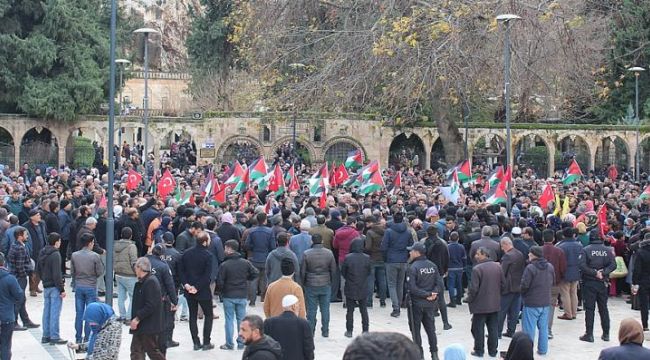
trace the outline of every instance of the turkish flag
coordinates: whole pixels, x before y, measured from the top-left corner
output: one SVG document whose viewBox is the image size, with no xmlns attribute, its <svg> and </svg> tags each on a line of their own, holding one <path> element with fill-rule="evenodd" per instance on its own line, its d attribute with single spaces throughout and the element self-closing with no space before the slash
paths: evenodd
<svg viewBox="0 0 650 360">
<path fill-rule="evenodd" d="M 618 176 L 618 172 L 616 167 L 615 165 L 611 165 L 609 168 L 608 173 L 608 177 L 613 181 L 615 181 L 616 180 Z"/>
<path fill-rule="evenodd" d="M 126 185 L 126 190 L 131 191 L 137 188 L 141 182 L 142 180 L 142 175 L 132 169 L 128 171 L 128 177 Z"/>
<path fill-rule="evenodd" d="M 169 170 L 166 170 L 161 178 L 158 183 L 158 194 L 164 198 L 175 190 L 176 184 L 174 179 Z"/>
<path fill-rule="evenodd" d="M 551 184 L 547 183 L 544 188 L 542 193 L 538 200 L 539 205 L 542 207 L 543 211 L 547 211 L 548 209 L 548 203 L 554 199 L 555 195 L 553 191 L 552 186 Z M 558 205 L 556 204 L 556 206 L 560 206 Z"/>
<path fill-rule="evenodd" d="M 597 214 L 598 218 L 598 226 L 600 233 L 601 238 L 604 240 L 605 236 L 605 234 L 608 230 L 607 217 L 607 208 L 605 204 L 603 204 L 600 208 Z"/>
</svg>

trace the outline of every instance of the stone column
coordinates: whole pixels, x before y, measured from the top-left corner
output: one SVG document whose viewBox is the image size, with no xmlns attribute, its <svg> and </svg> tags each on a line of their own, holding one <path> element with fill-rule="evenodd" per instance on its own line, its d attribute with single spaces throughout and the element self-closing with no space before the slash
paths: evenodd
<svg viewBox="0 0 650 360">
<path fill-rule="evenodd" d="M 636 153 L 637 149 L 636 144 L 636 139 L 634 138 L 633 140 L 628 142 L 628 160 L 627 165 L 628 169 L 632 170 L 633 169 L 635 174 L 637 170 L 636 167 Z"/>
<path fill-rule="evenodd" d="M 548 140 L 547 138 L 548 161 L 548 177 L 550 177 L 553 175 L 555 168 L 555 143 L 552 139 Z"/>
</svg>

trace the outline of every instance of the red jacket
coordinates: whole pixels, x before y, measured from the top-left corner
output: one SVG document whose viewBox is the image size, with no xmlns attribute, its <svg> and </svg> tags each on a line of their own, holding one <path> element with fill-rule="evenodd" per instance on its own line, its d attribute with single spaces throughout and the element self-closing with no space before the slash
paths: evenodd
<svg viewBox="0 0 650 360">
<path fill-rule="evenodd" d="M 558 248 L 550 243 L 544 243 L 543 248 L 543 253 L 544 257 L 547 261 L 553 265 L 555 273 L 555 281 L 554 286 L 559 285 L 563 278 L 567 268 L 566 258 L 562 249 Z"/>
<path fill-rule="evenodd" d="M 348 225 L 346 225 L 336 230 L 335 235 L 333 241 L 333 248 L 338 249 L 338 253 L 339 263 L 342 264 L 346 256 L 349 252 L 351 241 L 361 236 L 355 228 Z"/>
</svg>

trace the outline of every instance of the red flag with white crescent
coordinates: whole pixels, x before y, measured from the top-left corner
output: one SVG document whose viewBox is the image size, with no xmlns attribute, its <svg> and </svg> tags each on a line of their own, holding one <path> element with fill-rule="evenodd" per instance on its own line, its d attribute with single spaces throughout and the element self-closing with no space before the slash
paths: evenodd
<svg viewBox="0 0 650 360">
<path fill-rule="evenodd" d="M 127 184 L 126 182 L 126 188 L 128 191 L 132 191 L 138 187 L 142 180 L 142 175 L 132 169 L 128 172 Z"/>
<path fill-rule="evenodd" d="M 174 179 L 169 170 L 166 170 L 161 178 L 158 183 L 158 194 L 163 198 L 172 193 L 176 187 L 176 183 Z"/>
</svg>

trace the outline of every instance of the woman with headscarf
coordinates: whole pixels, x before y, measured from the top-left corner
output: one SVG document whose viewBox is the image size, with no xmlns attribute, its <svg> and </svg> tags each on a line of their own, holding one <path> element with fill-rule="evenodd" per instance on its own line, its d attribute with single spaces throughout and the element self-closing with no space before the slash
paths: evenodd
<svg viewBox="0 0 650 360">
<path fill-rule="evenodd" d="M 87 360 L 117 360 L 119 356 L 119 351 L 121 343 L 122 323 L 117 321 L 112 308 L 104 303 L 99 302 L 95 302 L 88 305 L 84 314 L 84 320 L 91 331 L 90 337 L 87 343 L 75 344 L 69 344 L 68 346 L 75 349 L 79 352 L 87 351 Z"/>
<path fill-rule="evenodd" d="M 447 346 L 444 350 L 444 360 L 466 360 L 466 353 L 465 349 L 462 344 L 458 343 L 457 343 Z"/>
<path fill-rule="evenodd" d="M 160 225 L 154 230 L 153 235 L 154 244 L 164 244 L 163 237 L 163 235 L 167 232 L 172 230 L 172 218 L 168 216 L 163 216 Z"/>
<path fill-rule="evenodd" d="M 622 319 L 619 329 L 619 339 L 620 345 L 602 350 L 599 356 L 598 360 L 614 360 L 643 359 L 650 359 L 650 349 L 642 347 L 644 339 L 644 334 L 642 326 L 638 321 L 633 318 L 628 318 L 623 320 Z"/>
<path fill-rule="evenodd" d="M 506 354 L 503 360 L 533 360 L 533 342 L 527 334 L 521 331 L 514 333 Z"/>
</svg>

